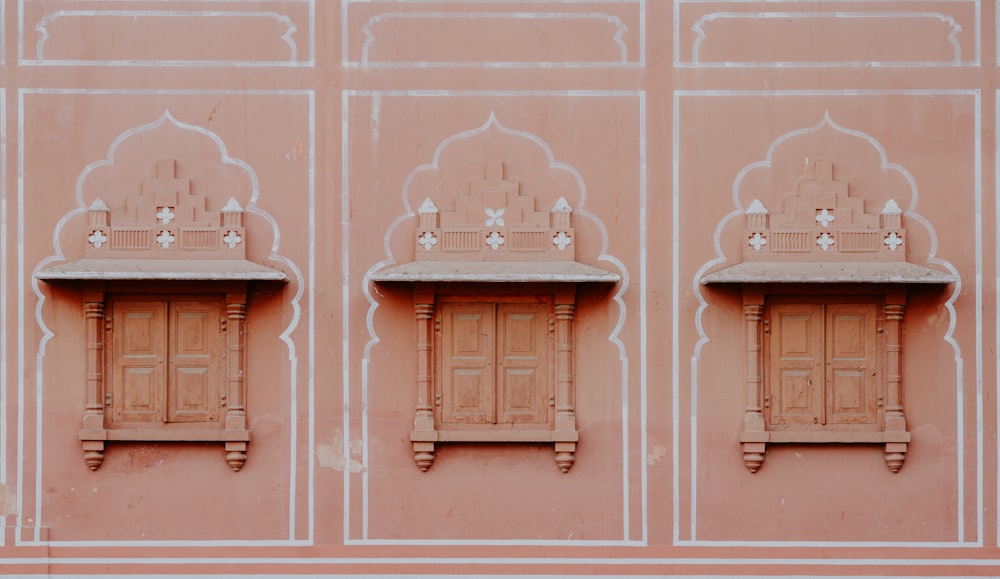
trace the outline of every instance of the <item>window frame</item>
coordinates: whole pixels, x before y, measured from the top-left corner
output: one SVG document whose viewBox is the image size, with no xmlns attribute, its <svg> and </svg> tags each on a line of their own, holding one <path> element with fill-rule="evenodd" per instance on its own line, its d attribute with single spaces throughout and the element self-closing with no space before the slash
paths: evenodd
<svg viewBox="0 0 1000 579">
<path fill-rule="evenodd" d="M 745 333 L 744 408 L 743 422 L 739 437 L 747 470 L 753 474 L 761 467 L 768 444 L 781 443 L 813 444 L 844 443 L 884 444 L 884 460 L 891 472 L 898 472 L 904 462 L 910 438 L 903 409 L 902 345 L 902 325 L 906 302 L 907 287 L 903 284 L 837 284 L 834 296 L 828 284 L 745 284 L 742 289 Z M 847 303 L 856 302 L 865 295 L 876 303 L 876 357 L 878 380 L 877 384 L 876 413 L 882 418 L 874 427 L 854 428 L 837 425 L 817 425 L 806 428 L 774 428 L 767 416 L 770 365 L 768 347 L 768 306 L 769 302 L 816 303 Z"/>
<path fill-rule="evenodd" d="M 876 431 L 884 425 L 885 374 L 884 365 L 884 326 L 883 321 L 884 301 L 881 296 L 859 295 L 855 297 L 831 295 L 805 296 L 773 296 L 766 299 L 763 322 L 765 337 L 763 341 L 765 422 L 768 429 L 774 431 Z M 820 331 L 816 332 L 818 362 L 813 365 L 814 382 L 818 377 L 819 384 L 812 384 L 811 395 L 816 397 L 812 423 L 780 412 L 783 396 L 779 384 L 779 371 L 777 345 L 781 328 L 777 318 L 778 309 L 811 308 L 820 315 Z M 830 325 L 833 310 L 847 306 L 870 306 L 870 320 L 866 320 L 866 349 L 872 350 L 865 356 L 866 370 L 874 370 L 864 390 L 865 417 L 861 421 L 845 422 L 835 420 L 834 366 L 831 360 L 831 342 L 837 339 Z M 799 364 L 797 370 L 806 369 L 805 365 Z"/>
<path fill-rule="evenodd" d="M 97 470 L 103 462 L 107 442 L 121 441 L 164 442 L 220 442 L 225 444 L 227 464 L 235 471 L 239 471 L 245 463 L 250 434 L 246 414 L 246 330 L 247 282 L 179 282 L 171 284 L 136 282 L 85 282 L 82 291 L 87 346 L 86 369 L 87 383 L 83 425 L 79 432 L 84 451 L 84 461 L 91 470 Z M 208 421 L 142 421 L 124 422 L 114 420 L 115 404 L 113 393 L 114 367 L 112 337 L 115 320 L 114 304 L 124 301 L 164 301 L 183 299 L 192 296 L 210 297 L 217 299 L 224 329 L 219 332 L 219 364 L 221 392 L 217 419 Z"/>
<path fill-rule="evenodd" d="M 107 428 L 120 429 L 135 428 L 139 425 L 161 425 L 165 428 L 172 424 L 194 425 L 219 423 L 225 415 L 217 409 L 226 407 L 225 374 L 227 357 L 226 346 L 226 295 L 221 293 L 171 294 L 114 294 L 106 295 L 105 302 L 107 311 L 104 343 L 111 345 L 105 351 L 105 386 L 106 404 L 112 411 L 105 414 Z M 147 304 L 146 309 L 162 309 L 162 317 L 160 321 L 158 351 L 150 352 L 157 364 L 160 383 L 155 390 L 155 416 L 151 419 L 127 419 L 122 416 L 127 410 L 125 402 L 125 369 L 123 345 L 126 329 L 121 318 L 129 311 L 142 311 L 129 308 L 138 304 Z M 205 369 L 218 396 L 216 401 L 205 400 L 200 413 L 208 416 L 200 419 L 192 415 L 184 417 L 184 410 L 178 408 L 180 370 L 177 360 L 181 355 L 178 344 L 179 332 L 179 316 L 191 310 L 179 308 L 179 304 L 209 304 L 208 323 L 215 325 L 215 331 L 205 336 L 212 343 L 206 342 L 208 360 Z"/>
<path fill-rule="evenodd" d="M 484 295 L 440 294 L 436 300 L 435 327 L 435 418 L 441 430 L 490 429 L 535 430 L 541 427 L 551 428 L 554 422 L 555 389 L 554 358 L 554 304 L 551 294 L 498 296 Z M 491 396 L 492 413 L 487 407 L 484 422 L 449 419 L 449 394 L 455 397 L 458 393 L 449 392 L 447 359 L 449 323 L 446 310 L 459 304 L 492 306 L 490 342 L 492 351 L 485 364 L 490 368 Z M 544 361 L 539 364 L 543 383 L 534 393 L 536 399 L 531 407 L 534 415 L 544 414 L 544 420 L 508 420 L 504 418 L 502 395 L 504 388 L 501 378 L 504 365 L 501 359 L 503 311 L 505 306 L 519 306 L 542 306 L 536 312 L 544 312 L 544 318 L 539 323 L 544 324 L 542 331 Z"/>
<path fill-rule="evenodd" d="M 456 284 L 414 283 L 413 299 L 417 331 L 417 390 L 414 423 L 410 437 L 413 447 L 415 461 L 419 469 L 426 472 L 433 463 L 436 444 L 447 442 L 529 442 L 552 443 L 555 449 L 555 461 L 562 472 L 568 472 L 575 460 L 575 453 L 579 435 L 576 428 L 573 339 L 576 285 L 570 283 Z M 440 303 L 462 302 L 524 303 L 551 303 L 548 333 L 547 355 L 551 363 L 546 373 L 550 421 L 522 425 L 442 423 L 440 408 L 441 401 L 440 392 Z"/>
</svg>

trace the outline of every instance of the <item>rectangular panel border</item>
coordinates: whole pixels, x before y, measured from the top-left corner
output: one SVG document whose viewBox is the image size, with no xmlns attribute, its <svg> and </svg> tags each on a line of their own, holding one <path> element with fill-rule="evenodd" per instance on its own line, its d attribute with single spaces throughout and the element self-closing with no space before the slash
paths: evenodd
<svg viewBox="0 0 1000 579">
<path fill-rule="evenodd" d="M 351 98 L 397 96 L 421 98 L 441 97 L 613 97 L 637 99 L 639 108 L 639 186 L 640 228 L 638 240 L 640 245 L 639 274 L 641 278 L 639 315 L 640 321 L 640 446 L 642 458 L 647 455 L 647 366 L 646 345 L 647 269 L 646 250 L 647 235 L 646 198 L 647 193 L 646 156 L 646 114 L 645 91 L 515 91 L 492 90 L 474 91 L 378 90 L 343 90 L 341 99 L 342 111 L 342 211 L 346 217 L 350 204 L 350 133 L 349 120 Z M 641 509 L 641 537 L 634 539 L 629 537 L 630 527 L 629 516 L 632 492 L 629 483 L 629 448 L 628 383 L 627 378 L 622 385 L 623 407 L 623 513 L 623 540 L 575 540 L 463 539 L 459 540 L 385 539 L 368 539 L 367 534 L 368 502 L 367 473 L 367 445 L 363 443 L 362 468 L 362 539 L 351 539 L 350 469 L 344 469 L 344 490 L 343 531 L 345 545 L 471 545 L 538 546 L 542 545 L 631 546 L 646 546 L 648 536 L 648 466 L 645 460 L 641 461 L 640 503 Z M 350 456 L 350 388 L 351 384 L 350 365 L 347 361 L 352 360 L 349 342 L 345 339 L 343 343 L 343 448 L 344 456 Z M 352 280 L 349 254 L 342 255 L 343 335 L 349 336 L 350 313 L 349 300 Z M 350 247 L 350 224 L 344 221 L 342 232 L 342 247 Z M 367 439 L 367 406 L 361 403 L 363 442 Z M 367 397 L 362 384 L 362 398 Z M 627 363 L 622 372 L 628 372 Z M 366 373 L 363 365 L 360 373 Z"/>
<path fill-rule="evenodd" d="M 350 46 L 348 24 L 349 9 L 351 4 L 369 4 L 374 0 L 341 0 L 341 48 L 342 60 L 341 65 L 345 68 L 408 68 L 425 69 L 432 68 L 544 68 L 548 69 L 569 68 L 644 68 L 646 64 L 646 0 L 518 0 L 521 4 L 538 4 L 543 9 L 545 5 L 560 4 L 616 3 L 637 5 L 639 21 L 638 42 L 639 55 L 637 61 L 613 63 L 609 62 L 552 62 L 548 61 L 522 62 L 429 62 L 422 61 L 402 62 L 387 62 L 367 63 L 349 58 Z M 440 0 L 394 0 L 398 4 L 436 3 Z M 500 4 L 511 0 L 464 0 L 469 3 L 491 1 Z"/>
<path fill-rule="evenodd" d="M 767 96 L 792 97 L 825 97 L 898 95 L 917 96 L 973 96 L 975 100 L 975 191 L 976 237 L 975 260 L 977 272 L 975 279 L 976 321 L 975 346 L 976 447 L 976 513 L 982 513 L 984 505 L 983 480 L 984 451 L 983 414 L 983 364 L 982 269 L 983 258 L 982 235 L 982 199 L 981 92 L 973 89 L 939 90 L 797 90 L 761 91 L 755 90 L 735 91 L 720 90 L 712 91 L 680 90 L 673 92 L 673 158 L 672 209 L 673 213 L 672 286 L 672 384 L 674 473 L 673 478 L 673 545 L 680 546 L 738 547 L 742 546 L 767 547 L 983 547 L 984 517 L 977 517 L 977 538 L 971 542 L 965 538 L 965 495 L 967 491 L 965 477 L 965 418 L 963 391 L 961 387 L 962 359 L 957 361 L 958 382 L 956 435 L 959 442 L 957 465 L 958 536 L 954 542 L 890 541 L 735 541 L 696 540 L 697 506 L 697 416 L 692 412 L 690 460 L 690 539 L 682 540 L 680 520 L 681 505 L 680 490 L 680 355 L 679 342 L 680 290 L 679 261 L 681 244 L 679 229 L 680 177 L 679 141 L 681 124 L 680 99 L 691 97 L 714 98 Z M 693 408 L 697 402 L 697 380 L 692 378 L 691 396 Z"/>
<path fill-rule="evenodd" d="M 943 0 L 952 3 L 968 3 L 974 5 L 975 9 L 974 37 L 975 53 L 972 59 L 948 63 L 937 61 L 891 62 L 874 61 L 818 62 L 813 61 L 793 62 L 784 61 L 766 62 L 720 62 L 702 63 L 681 59 L 681 39 L 680 18 L 681 6 L 685 4 L 704 4 L 712 0 L 674 0 L 673 43 L 673 65 L 679 68 L 723 68 L 732 69 L 745 68 L 756 69 L 779 68 L 906 68 L 939 67 L 959 68 L 977 67 L 981 65 L 982 41 L 982 16 L 980 0 Z M 769 0 L 717 0 L 717 3 L 742 4 L 755 3 L 766 5 Z M 841 3 L 847 6 L 864 3 L 875 3 L 881 0 L 833 0 L 834 3 Z M 1000 61 L 1000 43 L 997 47 L 997 57 Z M 1000 13 L 997 13 L 997 25 L 1000 26 Z M 829 16 L 843 11 L 823 13 Z M 789 13 L 791 17 L 798 13 Z M 907 14 L 905 11 L 897 14 Z"/>
<path fill-rule="evenodd" d="M 308 7 L 308 42 L 309 58 L 301 61 L 206 61 L 184 60 L 90 60 L 68 59 L 47 60 L 43 58 L 26 59 L 24 55 L 25 33 L 24 26 L 25 2 L 30 0 L 18 0 L 17 63 L 22 66 L 75 66 L 124 67 L 128 68 L 145 67 L 217 68 L 222 67 L 251 68 L 267 67 L 282 68 L 307 68 L 314 67 L 316 63 L 316 0 L 277 0 L 292 3 L 305 3 Z M 148 3 L 154 6 L 163 6 L 163 0 L 132 0 Z M 0 62 L 3 62 L 6 42 L 0 44 Z M 102 12 L 116 13 L 123 11 L 105 10 L 90 10 L 95 14 Z M 4 26 L 5 10 L 0 12 L 0 26 Z M 216 2 L 219 0 L 189 0 L 195 2 Z M 244 12 L 233 12 L 234 17 L 250 13 Z M 242 0 L 246 2 L 264 2 L 270 0 Z M 80 10 L 81 15 L 87 12 Z M 4 39 L 0 32 L 0 40 Z M 5 26 L 0 31 L 6 31 Z"/>
<path fill-rule="evenodd" d="M 315 135 L 316 119 L 315 92 L 311 90 L 232 90 L 84 89 L 50 88 L 46 89 L 19 89 L 18 94 L 18 213 L 17 217 L 18 239 L 17 271 L 18 291 L 18 484 L 18 511 L 14 544 L 18 546 L 46 546 L 101 547 L 136 546 L 150 547 L 219 546 L 310 546 L 314 539 L 314 453 L 315 315 Z M 308 192 L 309 214 L 307 290 L 309 294 L 307 396 L 309 402 L 308 415 L 307 497 L 308 527 L 306 539 L 296 539 L 297 450 L 298 420 L 292 420 L 290 426 L 289 471 L 289 538 L 269 540 L 96 540 L 52 541 L 42 537 L 43 526 L 23 524 L 26 516 L 23 506 L 24 494 L 23 476 L 24 472 L 25 386 L 25 326 L 26 280 L 23 233 L 24 229 L 24 98 L 31 95 L 113 95 L 172 96 L 231 95 L 305 97 L 308 103 L 309 117 Z M 42 423 L 41 380 L 36 378 L 35 421 L 36 430 L 34 508 L 31 517 L 35 523 L 41 520 L 43 496 L 41 487 L 42 475 Z M 294 379 L 290 387 L 290 414 L 295 417 L 298 412 L 298 389 Z M 33 534 L 27 541 L 21 537 L 25 529 Z M 5 223 L 6 207 L 4 203 L 0 223 Z M 293 364 L 292 375 L 298 374 Z"/>
</svg>

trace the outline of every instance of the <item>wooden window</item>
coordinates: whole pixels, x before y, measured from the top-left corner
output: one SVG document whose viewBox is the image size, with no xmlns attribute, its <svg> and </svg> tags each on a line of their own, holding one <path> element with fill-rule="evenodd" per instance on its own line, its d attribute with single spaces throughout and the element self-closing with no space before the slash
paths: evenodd
<svg viewBox="0 0 1000 579">
<path fill-rule="evenodd" d="M 485 179 L 474 177 L 465 192 L 447 203 L 454 210 L 440 210 L 429 196 L 421 204 L 412 242 L 413 260 L 376 271 L 366 279 L 379 283 L 412 283 L 417 332 L 417 365 L 414 427 L 411 433 L 415 462 L 425 472 L 433 463 L 436 443 L 452 441 L 554 442 L 556 463 L 564 473 L 573 465 L 577 440 L 573 362 L 573 327 L 576 285 L 582 283 L 617 283 L 621 276 L 576 261 L 576 231 L 571 224 L 572 209 L 565 197 L 559 197 L 549 210 L 537 210 L 539 200 L 523 193 L 519 181 L 504 176 L 504 162 L 492 159 L 485 164 Z"/>
<path fill-rule="evenodd" d="M 220 283 L 218 293 L 146 293 L 144 283 L 125 290 L 132 293 L 105 294 L 103 283 L 92 284 L 84 293 L 87 346 L 86 406 L 80 436 L 87 466 L 96 471 L 103 462 L 106 442 L 112 441 L 175 442 L 224 442 L 227 462 L 235 472 L 244 466 L 250 433 L 247 425 L 245 355 L 246 282 Z"/>
<path fill-rule="evenodd" d="M 157 300 L 121 298 L 113 299 L 110 324 L 111 350 L 110 427 L 138 422 L 216 422 L 219 418 L 220 401 L 224 401 L 222 366 L 224 306 L 220 297 L 193 296 Z"/>
<path fill-rule="evenodd" d="M 548 330 L 549 304 L 527 303 L 446 302 L 441 303 L 440 420 L 443 424 L 544 424 L 549 421 L 548 400 L 551 389 L 548 372 L 549 345 Z"/>
<path fill-rule="evenodd" d="M 225 443 L 227 464 L 236 472 L 244 466 L 250 434 L 246 418 L 245 325 L 248 283 L 289 281 L 285 273 L 247 259 L 245 211 L 235 197 L 216 199 L 177 174 L 177 161 L 167 158 L 157 160 L 154 173 L 133 184 L 118 183 L 112 189 L 132 190 L 113 208 L 97 197 L 87 209 L 87 222 L 77 239 L 84 258 L 48 265 L 35 272 L 35 278 L 51 283 L 68 282 L 82 293 L 85 331 L 85 406 L 80 434 L 86 466 L 95 471 L 102 466 L 107 441 L 185 441 Z M 204 166 L 193 173 L 208 175 L 213 168 Z M 120 176 L 131 179 L 136 173 L 131 167 Z"/>
<path fill-rule="evenodd" d="M 415 461 L 421 470 L 427 471 L 433 463 L 436 444 L 444 442 L 541 442 L 554 444 L 556 464 L 566 473 L 574 463 L 577 438 L 573 368 L 573 325 L 575 306 L 575 286 L 538 286 L 535 293 L 467 291 L 439 295 L 434 284 L 417 284 L 413 290 L 418 335 L 417 404 L 411 436 Z"/>
<path fill-rule="evenodd" d="M 815 304 L 784 303 L 770 306 L 770 332 L 769 381 L 765 404 L 769 409 L 769 425 L 774 429 L 875 428 L 878 424 L 877 405 L 878 365 L 876 359 L 876 304 L 870 303 Z"/>
<path fill-rule="evenodd" d="M 909 261 L 911 239 L 901 207 L 893 198 L 876 205 L 851 191 L 866 190 L 834 177 L 833 160 L 820 158 L 810 162 L 793 195 L 784 195 L 768 209 L 761 199 L 754 199 L 745 210 L 741 260 L 701 276 L 701 284 L 738 284 L 742 285 L 745 335 L 744 412 L 740 441 L 747 470 L 755 473 L 762 464 L 768 443 L 884 443 L 886 465 L 894 472 L 900 471 L 910 440 L 903 409 L 902 328 L 908 285 L 942 285 L 959 282 L 958 275 Z"/>
<path fill-rule="evenodd" d="M 743 291 L 746 335 L 745 411 L 740 439 L 747 469 L 755 473 L 762 464 L 766 445 L 773 443 L 884 443 L 886 465 L 895 473 L 901 468 L 910 439 L 902 406 L 901 343 L 905 292 L 888 290 L 880 295 L 865 295 L 844 291 L 838 296 L 791 294 L 772 295 Z"/>
</svg>

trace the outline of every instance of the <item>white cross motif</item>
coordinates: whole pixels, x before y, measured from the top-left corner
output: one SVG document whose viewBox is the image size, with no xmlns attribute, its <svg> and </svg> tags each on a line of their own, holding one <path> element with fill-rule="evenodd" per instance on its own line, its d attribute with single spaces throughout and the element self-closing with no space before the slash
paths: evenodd
<svg viewBox="0 0 1000 579">
<path fill-rule="evenodd" d="M 570 237 L 565 232 L 561 231 L 553 237 L 552 243 L 557 246 L 558 250 L 563 250 L 570 245 L 572 241 Z"/>
<path fill-rule="evenodd" d="M 490 246 L 494 250 L 498 250 L 505 242 L 504 237 L 495 231 L 489 234 L 486 239 L 486 244 Z"/>
<path fill-rule="evenodd" d="M 164 206 L 157 212 L 156 217 L 159 219 L 161 224 L 168 224 L 175 218 L 175 214 L 173 213 L 172 208 L 168 206 Z"/>
<path fill-rule="evenodd" d="M 487 218 L 485 225 L 490 226 L 496 225 L 501 227 L 505 225 L 503 217 L 506 208 L 502 208 L 495 210 L 490 208 L 486 208 L 485 211 Z"/>
<path fill-rule="evenodd" d="M 230 230 L 223 238 L 224 243 L 226 243 L 230 249 L 235 248 L 242 240 L 241 236 L 234 230 Z"/>
<path fill-rule="evenodd" d="M 433 248 L 438 242 L 438 240 L 432 232 L 428 231 L 423 233 L 417 240 L 418 244 L 422 246 L 425 250 L 429 250 Z"/>
<path fill-rule="evenodd" d="M 816 215 L 815 220 L 824 228 L 828 227 L 831 222 L 835 220 L 835 216 L 830 213 L 828 209 L 824 208 Z"/>
<path fill-rule="evenodd" d="M 168 248 L 176 239 L 174 235 L 167 230 L 161 230 L 160 234 L 156 238 L 156 242 L 164 248 Z"/>
<path fill-rule="evenodd" d="M 898 236 L 895 232 L 891 232 L 889 235 L 884 238 L 883 243 L 888 246 L 891 251 L 895 251 L 897 247 L 903 244 L 902 238 Z"/>
<path fill-rule="evenodd" d="M 827 251 L 835 242 L 834 238 L 829 235 L 830 234 L 825 232 L 817 238 L 816 243 L 821 246 L 823 251 Z"/>
<path fill-rule="evenodd" d="M 100 248 L 109 240 L 102 230 L 96 230 L 88 237 L 88 241 L 96 248 Z"/>
<path fill-rule="evenodd" d="M 748 244 L 753 247 L 754 251 L 758 251 L 765 245 L 767 245 L 767 240 L 761 233 L 757 232 L 749 238 Z"/>
</svg>

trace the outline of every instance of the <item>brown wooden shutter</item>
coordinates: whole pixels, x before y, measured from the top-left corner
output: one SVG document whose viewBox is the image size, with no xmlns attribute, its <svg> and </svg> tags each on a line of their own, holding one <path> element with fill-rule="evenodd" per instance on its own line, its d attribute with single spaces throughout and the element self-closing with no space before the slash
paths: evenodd
<svg viewBox="0 0 1000 579">
<path fill-rule="evenodd" d="M 222 388 L 219 360 L 221 334 L 220 330 L 222 311 L 220 301 L 178 300 L 170 303 L 169 338 L 168 422 L 201 422 L 217 420 Z"/>
<path fill-rule="evenodd" d="M 877 420 L 876 363 L 875 359 L 876 345 L 876 308 L 874 304 L 832 304 L 827 306 L 826 325 L 826 355 L 828 368 L 826 396 L 827 424 L 875 424 Z"/>
<path fill-rule="evenodd" d="M 441 388 L 442 400 L 442 421 L 446 423 L 466 423 L 487 424 L 496 422 L 495 399 L 495 371 L 494 367 L 495 345 L 495 304 L 472 302 L 443 302 L 441 306 L 442 324 Z"/>
<path fill-rule="evenodd" d="M 113 403 L 112 420 L 116 422 L 161 422 L 165 420 L 165 410 L 163 406 L 165 395 L 166 372 L 165 363 L 167 329 L 166 324 L 167 312 L 166 303 L 162 301 L 120 301 L 114 303 L 113 312 L 112 367 L 113 377 L 112 391 Z"/>
<path fill-rule="evenodd" d="M 772 330 L 770 361 L 771 424 L 790 425 L 823 424 L 824 418 L 823 377 L 823 306 L 814 304 L 776 304 L 771 308 Z"/>
<path fill-rule="evenodd" d="M 548 415 L 547 405 L 548 391 L 548 344 L 547 319 L 548 309 L 545 304 L 521 303 L 502 303 L 498 305 L 497 328 L 498 358 L 499 364 L 497 382 L 497 423 L 546 423 Z"/>
</svg>

